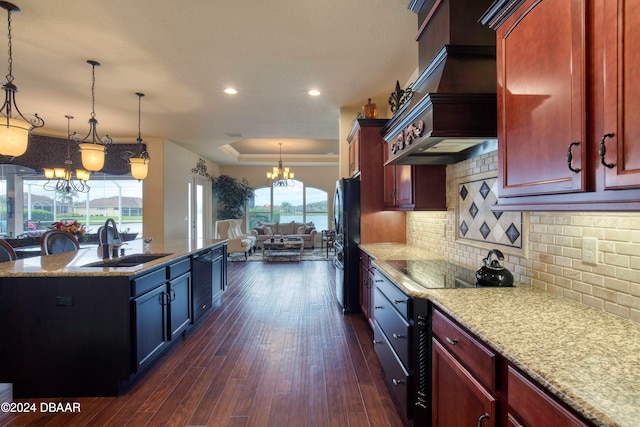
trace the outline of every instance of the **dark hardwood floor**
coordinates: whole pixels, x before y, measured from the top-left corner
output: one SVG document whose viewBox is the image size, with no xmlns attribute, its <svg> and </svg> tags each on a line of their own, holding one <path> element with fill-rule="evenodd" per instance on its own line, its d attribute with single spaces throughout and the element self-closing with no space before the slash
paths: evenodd
<svg viewBox="0 0 640 427">
<path fill-rule="evenodd" d="M 222 305 L 177 343 L 124 396 L 101 398 L 56 399 L 28 399 L 15 401 L 35 403 L 38 410 L 32 414 L 0 414 L 0 426 L 271 426 L 403 426 L 402 422 L 384 385 L 382 370 L 373 350 L 371 330 L 362 315 L 343 315 L 334 296 L 334 271 L 332 262 L 306 261 L 295 263 L 229 262 L 229 287 L 224 296 Z M 40 412 L 40 402 L 80 403 L 81 412 L 52 414 Z"/>
</svg>

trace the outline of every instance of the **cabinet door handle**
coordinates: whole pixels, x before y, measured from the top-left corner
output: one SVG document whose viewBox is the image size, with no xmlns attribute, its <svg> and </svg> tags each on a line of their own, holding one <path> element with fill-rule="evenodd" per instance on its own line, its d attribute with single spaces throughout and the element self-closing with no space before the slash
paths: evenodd
<svg viewBox="0 0 640 427">
<path fill-rule="evenodd" d="M 582 170 L 579 168 L 573 168 L 572 163 L 573 156 L 572 153 L 572 148 L 575 146 L 579 146 L 581 142 L 572 142 L 569 146 L 567 150 L 567 153 L 566 157 L 567 163 L 569 170 L 577 174 Z"/>
<path fill-rule="evenodd" d="M 478 427 L 482 427 L 482 423 L 484 419 L 489 419 L 490 417 L 490 416 L 487 412 L 479 417 L 477 425 Z"/>
<path fill-rule="evenodd" d="M 405 337 L 402 335 L 393 333 L 395 334 L 392 335 L 394 339 L 399 340 L 399 339 L 403 339 Z"/>
<path fill-rule="evenodd" d="M 605 140 L 608 138 L 612 138 L 614 137 L 614 133 L 607 133 L 602 137 L 598 153 L 599 153 L 600 158 L 602 165 L 603 165 L 608 168 L 611 169 L 616 165 L 612 163 L 608 163 L 605 161 L 606 149 Z"/>
<path fill-rule="evenodd" d="M 458 341 L 457 339 L 454 339 L 447 337 L 445 338 L 447 342 L 451 345 L 456 345 Z"/>
<path fill-rule="evenodd" d="M 174 301 L 176 298 L 176 293 L 174 289 L 170 289 L 170 293 L 168 294 L 167 294 L 169 302 L 170 301 Z"/>
<path fill-rule="evenodd" d="M 404 383 L 404 380 L 400 379 L 394 379 L 396 378 L 392 379 L 392 382 L 394 386 L 398 386 Z"/>
</svg>

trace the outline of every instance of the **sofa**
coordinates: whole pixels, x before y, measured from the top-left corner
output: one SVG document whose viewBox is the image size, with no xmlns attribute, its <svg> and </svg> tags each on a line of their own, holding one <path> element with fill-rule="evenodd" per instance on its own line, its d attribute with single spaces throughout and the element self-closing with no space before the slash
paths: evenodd
<svg viewBox="0 0 640 427">
<path fill-rule="evenodd" d="M 256 248 L 256 238 L 252 235 L 244 234 L 241 229 L 242 219 L 228 219 L 216 221 L 215 228 L 215 238 L 223 239 L 227 239 L 227 244 L 228 256 L 232 253 L 243 253 L 246 260 L 248 256 Z"/>
<path fill-rule="evenodd" d="M 304 243 L 304 247 L 314 249 L 315 247 L 315 237 L 317 233 L 313 222 L 304 223 L 293 221 L 289 222 L 281 223 L 268 223 L 258 222 L 256 227 L 251 230 L 252 235 L 256 238 L 256 247 L 262 247 L 262 243 L 273 236 L 278 236 L 294 238 L 301 238 Z"/>
</svg>

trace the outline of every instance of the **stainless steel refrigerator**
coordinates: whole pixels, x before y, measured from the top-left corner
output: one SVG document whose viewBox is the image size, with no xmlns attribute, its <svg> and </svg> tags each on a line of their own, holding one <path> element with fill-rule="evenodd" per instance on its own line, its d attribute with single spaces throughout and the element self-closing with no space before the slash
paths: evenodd
<svg viewBox="0 0 640 427">
<path fill-rule="evenodd" d="M 360 179 L 349 178 L 337 180 L 333 206 L 334 226 L 336 231 L 335 254 L 334 263 L 336 267 L 336 293 L 337 299 L 345 313 L 356 313 L 360 312 L 359 297 L 359 250 L 358 246 L 360 242 Z"/>
</svg>

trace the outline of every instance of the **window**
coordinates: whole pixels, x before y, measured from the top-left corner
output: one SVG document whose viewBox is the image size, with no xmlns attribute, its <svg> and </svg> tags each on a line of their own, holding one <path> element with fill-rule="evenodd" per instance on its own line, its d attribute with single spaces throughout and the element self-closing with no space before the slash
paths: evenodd
<svg viewBox="0 0 640 427">
<path fill-rule="evenodd" d="M 256 227 L 258 222 L 313 222 L 317 230 L 327 229 L 328 221 L 328 193 L 320 189 L 305 186 L 301 181 L 295 181 L 295 185 L 291 187 L 262 187 L 255 190 L 255 197 L 248 210 L 248 219 L 249 229 Z"/>
<path fill-rule="evenodd" d="M 0 170 L 0 234 L 16 236 L 25 233 L 31 235 L 38 235 L 50 228 L 53 222 L 63 220 L 76 220 L 86 225 L 88 232 L 96 232 L 98 227 L 104 224 L 106 218 L 115 218 L 120 230 L 128 230 L 132 233 L 142 234 L 142 183 L 132 178 L 95 174 L 89 182 L 90 191 L 86 193 L 64 192 L 55 192 L 44 190 L 43 186 L 46 180 L 31 170 L 25 173 L 24 168 L 13 165 L 1 165 Z M 23 203 L 17 203 L 21 198 Z M 22 205 L 22 210 L 16 208 Z"/>
</svg>

